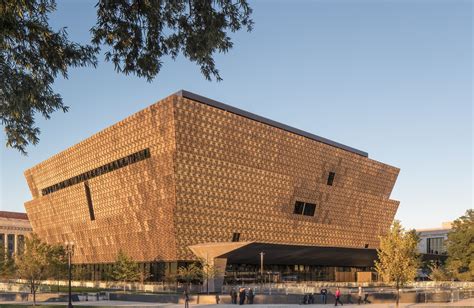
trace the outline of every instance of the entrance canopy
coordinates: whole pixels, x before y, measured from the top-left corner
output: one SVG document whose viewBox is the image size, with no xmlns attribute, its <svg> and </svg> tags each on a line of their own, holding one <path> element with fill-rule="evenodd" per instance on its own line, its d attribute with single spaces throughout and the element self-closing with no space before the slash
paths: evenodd
<svg viewBox="0 0 474 308">
<path fill-rule="evenodd" d="M 293 265 L 297 264 L 302 265 L 337 266 L 364 267 L 374 266 L 374 261 L 377 256 L 376 249 L 365 249 L 315 246 L 287 245 L 251 242 L 226 242 L 222 243 L 207 243 L 190 246 L 190 249 L 199 257 L 204 258 L 212 258 L 227 259 L 227 264 L 259 264 L 260 260 L 260 253 L 264 251 L 264 264 Z"/>
</svg>

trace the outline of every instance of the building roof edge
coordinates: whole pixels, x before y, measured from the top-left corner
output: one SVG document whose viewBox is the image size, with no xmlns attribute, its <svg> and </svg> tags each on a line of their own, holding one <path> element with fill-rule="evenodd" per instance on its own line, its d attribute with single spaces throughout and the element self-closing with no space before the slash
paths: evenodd
<svg viewBox="0 0 474 308">
<path fill-rule="evenodd" d="M 298 135 L 323 143 L 364 157 L 368 157 L 368 153 L 343 144 L 331 140 L 284 124 L 258 115 L 220 102 L 185 90 L 180 90 L 174 94 L 194 101 L 195 101 L 220 109 L 254 120 Z"/>
<path fill-rule="evenodd" d="M 0 211 L 0 218 L 12 219 L 23 220 L 28 220 L 28 217 L 26 213 L 20 212 L 2 211 Z"/>
</svg>

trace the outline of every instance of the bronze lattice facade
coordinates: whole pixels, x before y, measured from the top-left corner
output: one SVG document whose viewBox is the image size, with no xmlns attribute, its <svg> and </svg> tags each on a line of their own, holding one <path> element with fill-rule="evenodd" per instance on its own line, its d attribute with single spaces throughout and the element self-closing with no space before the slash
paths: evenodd
<svg viewBox="0 0 474 308">
<path fill-rule="evenodd" d="M 188 246 L 204 243 L 233 241 L 322 247 L 373 248 L 378 247 L 378 237 L 388 230 L 399 203 L 389 198 L 399 172 L 397 168 L 369 159 L 366 153 L 201 97 L 182 90 L 92 136 L 26 171 L 25 175 L 33 197 L 25 206 L 34 232 L 50 243 L 76 242 L 75 263 L 111 263 L 120 249 L 139 262 L 197 259 Z"/>
</svg>

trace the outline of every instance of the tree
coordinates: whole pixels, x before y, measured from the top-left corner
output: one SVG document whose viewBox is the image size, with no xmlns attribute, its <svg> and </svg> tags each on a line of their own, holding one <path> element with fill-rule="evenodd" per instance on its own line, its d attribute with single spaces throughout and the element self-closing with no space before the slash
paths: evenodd
<svg viewBox="0 0 474 308">
<path fill-rule="evenodd" d="M 36 306 L 36 293 L 41 283 L 41 281 L 54 276 L 56 269 L 55 267 L 58 266 L 58 260 L 64 260 L 65 256 L 59 256 L 60 250 L 55 247 L 42 242 L 36 234 L 32 233 L 26 239 L 25 244 L 26 248 L 23 254 L 17 258 L 18 277 L 27 280 L 30 290 L 33 295 L 33 301 Z"/>
<path fill-rule="evenodd" d="M 16 273 L 16 265 L 14 259 L 10 255 L 6 253 L 4 249 L 0 249 L 0 278 L 3 279 L 9 279 L 14 277 Z"/>
<path fill-rule="evenodd" d="M 117 281 L 123 281 L 124 293 L 126 289 L 126 282 L 134 282 L 140 280 L 140 270 L 138 264 L 130 258 L 121 250 L 120 250 L 117 256 L 117 259 L 113 266 L 112 273 L 112 278 Z"/>
<path fill-rule="evenodd" d="M 474 210 L 468 209 L 464 215 L 454 221 L 452 225 L 452 230 L 448 233 L 447 248 L 447 252 L 448 256 L 446 264 L 447 269 L 450 271 L 454 278 L 465 281 L 474 281 Z"/>
<path fill-rule="evenodd" d="M 446 270 L 442 264 L 438 261 L 432 261 L 428 266 L 430 273 L 428 277 L 433 281 L 444 281 L 448 280 L 448 275 L 446 272 Z"/>
<path fill-rule="evenodd" d="M 84 265 L 80 264 L 75 264 L 77 265 L 73 265 L 72 270 L 72 275 L 73 279 L 78 281 L 82 282 L 88 279 L 89 275 L 89 274 Z"/>
<path fill-rule="evenodd" d="M 392 225 L 388 234 L 380 238 L 380 247 L 377 251 L 378 259 L 375 263 L 376 269 L 380 276 L 387 282 L 394 283 L 397 290 L 396 304 L 399 305 L 399 291 L 408 281 L 412 281 L 416 276 L 420 262 L 417 252 L 417 244 L 419 240 L 415 230 L 407 231 L 404 230 L 399 221 L 395 220 Z"/>
<path fill-rule="evenodd" d="M 49 259 L 51 267 L 51 274 L 54 276 L 58 283 L 57 288 L 58 293 L 59 291 L 59 280 L 63 279 L 67 279 L 68 275 L 68 262 L 65 250 L 63 246 L 59 245 L 54 245 L 49 247 Z"/>
<path fill-rule="evenodd" d="M 186 266 L 182 266 L 178 268 L 177 274 L 177 278 L 185 283 L 185 287 L 187 291 L 192 281 L 197 280 L 202 278 L 202 268 L 198 265 L 200 264 L 192 263 Z"/>
<path fill-rule="evenodd" d="M 201 266 L 200 269 L 201 272 L 200 275 L 206 283 L 206 291 L 209 295 L 209 280 L 215 278 L 215 277 L 218 273 L 218 271 L 214 264 L 212 264 L 205 259 L 200 259 L 199 261 Z"/>
<path fill-rule="evenodd" d="M 139 273 L 139 282 L 142 284 L 144 284 L 146 280 L 147 280 L 152 276 L 148 271 L 147 273 L 146 268 L 143 268 L 143 270 L 140 270 Z"/>
<path fill-rule="evenodd" d="M 64 105 L 61 96 L 51 88 L 58 74 L 66 78 L 69 67 L 97 66 L 97 53 L 104 47 L 105 60 L 114 63 L 116 72 L 127 74 L 133 74 L 151 81 L 159 73 L 165 57 L 176 59 L 179 54 L 198 64 L 204 77 L 209 80 L 213 77 L 219 81 L 221 78 L 213 57 L 216 52 L 225 53 L 234 46 L 228 34 L 244 28 L 251 32 L 253 22 L 250 17 L 252 12 L 246 0 L 97 0 L 97 24 L 91 29 L 92 37 L 91 45 L 82 45 L 69 40 L 65 28 L 55 31 L 49 25 L 48 16 L 57 9 L 55 0 L 5 0 L 0 3 L 0 122 L 4 125 L 7 138 L 7 146 L 14 148 L 25 154 L 27 145 L 38 143 L 40 130 L 35 124 L 35 115 L 40 114 L 48 120 L 53 112 L 59 110 L 66 112 L 69 108 Z"/>
<path fill-rule="evenodd" d="M 55 0 L 26 0 L 22 1 L 8 0 L 0 3 L 0 119 L 7 137 L 7 147 L 12 147 L 26 155 L 25 147 L 29 144 L 36 144 L 39 140 L 40 129 L 35 126 L 35 115 L 39 113 L 48 120 L 52 112 L 59 110 L 66 112 L 68 108 L 63 104 L 61 96 L 53 91 L 52 84 L 59 73 L 66 79 L 69 67 L 96 65 L 96 50 L 91 46 L 83 46 L 68 40 L 67 34 L 64 28 L 55 32 L 48 24 L 48 14 L 56 9 Z"/>
</svg>

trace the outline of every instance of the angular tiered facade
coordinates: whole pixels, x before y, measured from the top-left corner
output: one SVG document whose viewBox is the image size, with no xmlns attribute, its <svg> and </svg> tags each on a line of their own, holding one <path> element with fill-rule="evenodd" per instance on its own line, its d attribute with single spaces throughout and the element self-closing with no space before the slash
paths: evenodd
<svg viewBox="0 0 474 308">
<path fill-rule="evenodd" d="M 389 198 L 399 172 L 397 168 L 369 159 L 366 153 L 205 98 L 182 90 L 92 136 L 26 171 L 25 175 L 33 197 L 25 205 L 33 230 L 49 243 L 76 242 L 75 263 L 111 263 L 120 249 L 137 261 L 149 262 L 197 259 L 188 246 L 204 243 L 239 241 L 290 245 L 355 248 L 377 248 L 378 237 L 388 231 L 399 203 Z"/>
</svg>

